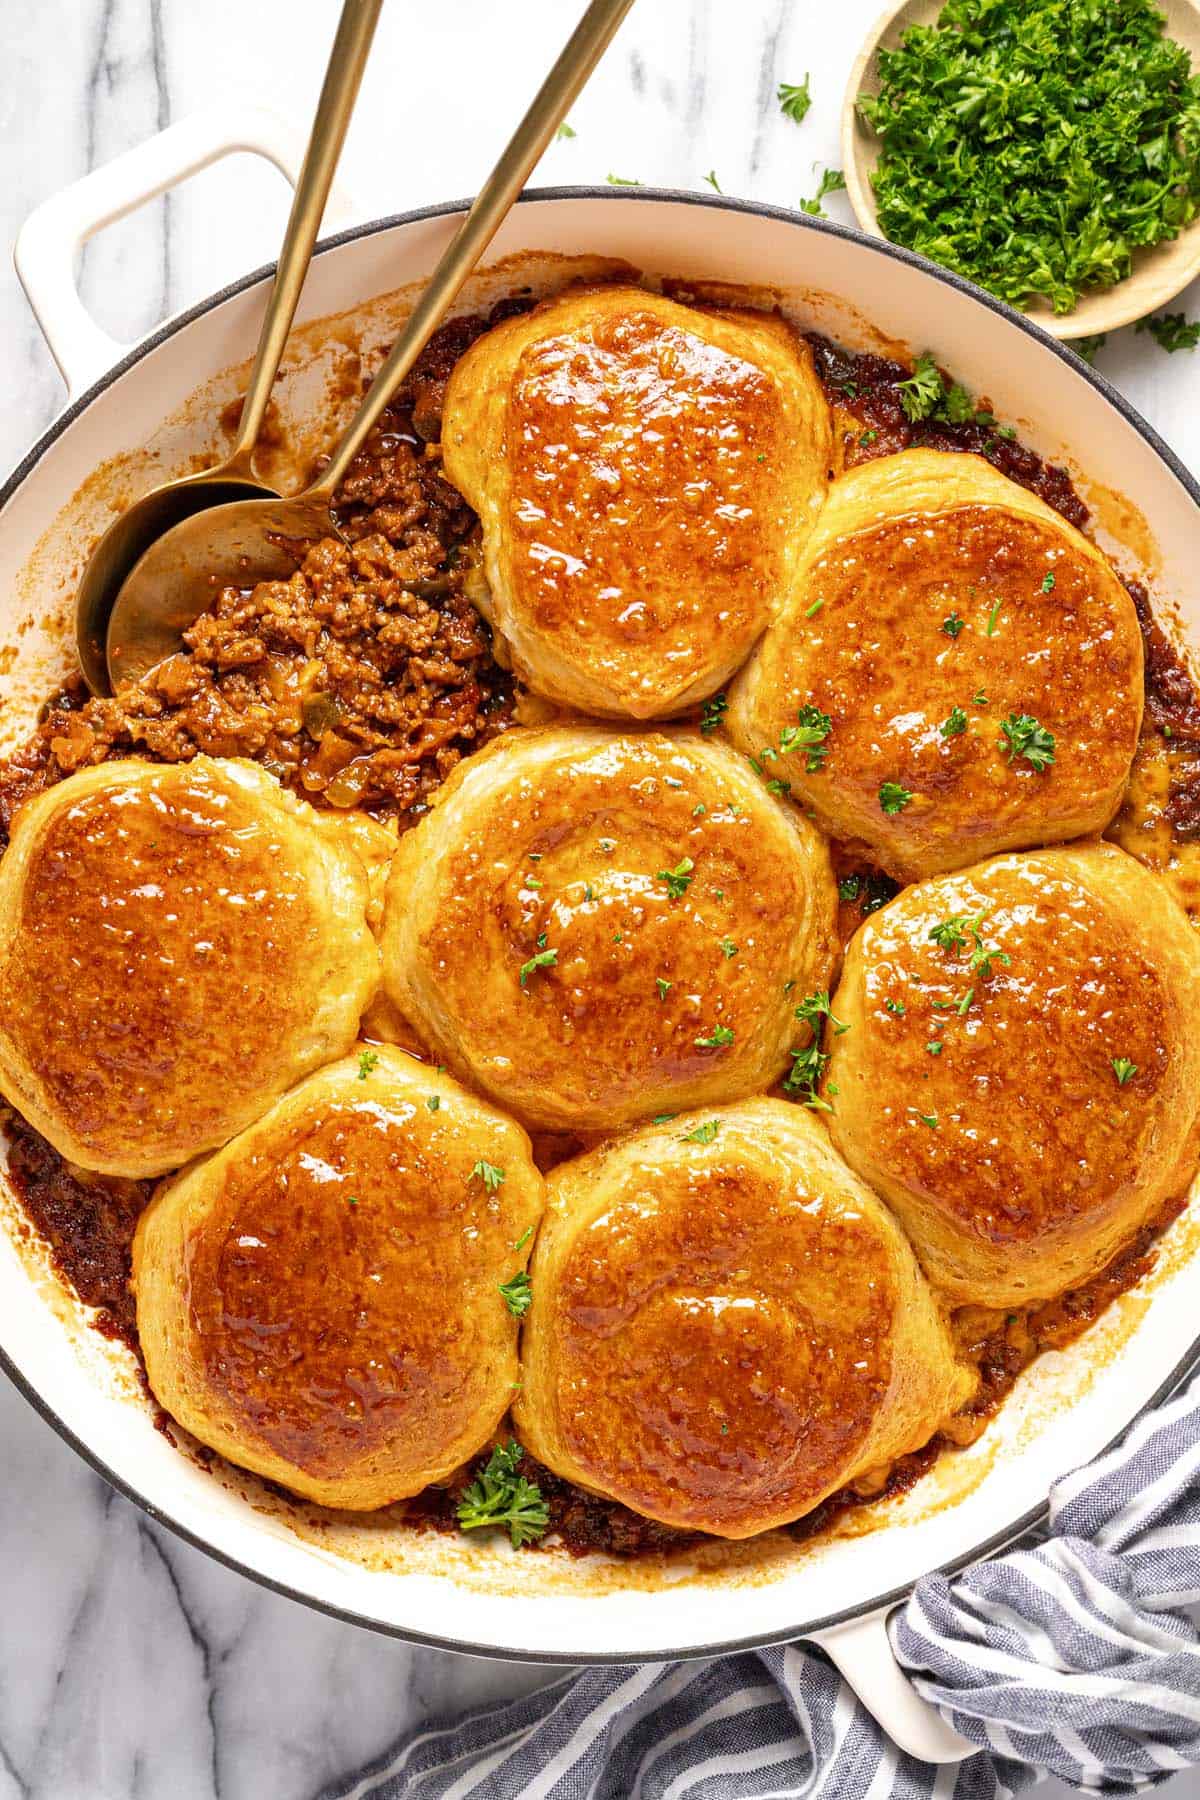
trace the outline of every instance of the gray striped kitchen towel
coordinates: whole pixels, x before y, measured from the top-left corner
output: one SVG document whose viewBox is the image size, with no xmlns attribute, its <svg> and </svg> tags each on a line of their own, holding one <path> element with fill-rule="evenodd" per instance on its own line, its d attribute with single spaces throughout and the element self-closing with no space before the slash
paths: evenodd
<svg viewBox="0 0 1200 1800">
<path fill-rule="evenodd" d="M 321 1800 L 664 1800 L 887 1800 L 985 1800 L 1016 1793 L 1048 1773 L 1100 1795 L 1135 1793 L 1200 1759 L 1200 1637 L 1182 1608 L 1200 1601 L 1200 1381 L 1199 1377 L 1184 1392 L 1133 1427 L 1120 1447 L 1055 1484 L 1044 1538 L 952 1577 L 927 1576 L 891 1622 L 893 1647 L 919 1690 L 979 1751 L 961 1763 L 934 1767 L 897 1751 L 824 1656 L 798 1643 L 705 1662 L 585 1668 L 518 1702 L 409 1731 L 369 1769 L 327 1790 Z"/>
</svg>

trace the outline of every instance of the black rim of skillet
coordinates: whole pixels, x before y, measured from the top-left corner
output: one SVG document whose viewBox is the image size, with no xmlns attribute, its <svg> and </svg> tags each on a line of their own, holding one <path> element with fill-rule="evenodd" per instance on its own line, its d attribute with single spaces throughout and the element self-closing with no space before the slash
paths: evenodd
<svg viewBox="0 0 1200 1800">
<path fill-rule="evenodd" d="M 0 1346 L 0 1368 L 40 1415 L 108 1484 L 157 1523 L 223 1565 L 271 1591 L 336 1619 L 411 1643 L 452 1652 L 548 1666 L 701 1659 L 748 1650 L 805 1636 L 898 1605 L 912 1592 L 911 1581 L 850 1607 L 782 1629 L 647 1653 L 599 1652 L 582 1646 L 577 1653 L 538 1651 L 484 1645 L 385 1622 L 315 1597 L 267 1575 L 218 1548 L 173 1518 L 119 1475 L 66 1425 Z M 587 200 L 664 203 L 752 215 L 852 242 L 882 258 L 909 265 L 932 281 L 957 291 L 1027 335 L 1093 387 L 1150 446 L 1199 507 L 1200 484 L 1149 423 L 1108 380 L 1027 317 L 969 281 L 900 246 L 849 227 L 763 203 L 660 187 L 559 186 L 525 191 L 517 204 Z M 7 506 L 44 454 L 95 399 L 148 354 L 203 315 L 272 274 L 274 264 L 267 264 L 231 283 L 156 329 L 69 405 L 43 433 L 0 488 L 0 511 Z M 319 242 L 315 257 L 381 232 L 464 212 L 470 202 L 458 199 L 356 225 Z M 935 1571 L 950 1575 L 1011 1545 L 1046 1518 L 1049 1501 L 1043 1501 Z M 1135 1422 L 1163 1402 L 1200 1360 L 1199 1337 L 1142 1408 L 1122 1424 L 1105 1448 L 1111 1449 Z"/>
</svg>

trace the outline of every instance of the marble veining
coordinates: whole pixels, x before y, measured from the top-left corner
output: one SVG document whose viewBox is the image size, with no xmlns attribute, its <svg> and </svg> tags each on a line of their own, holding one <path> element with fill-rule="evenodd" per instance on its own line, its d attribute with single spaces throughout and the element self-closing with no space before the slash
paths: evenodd
<svg viewBox="0 0 1200 1800">
<path fill-rule="evenodd" d="M 258 1588 L 172 1537 L 107 1488 L 5 1382 L 0 1385 L 0 1800 L 301 1800 L 377 1751 L 407 1721 L 518 1693 L 548 1678 L 548 1671 L 415 1649 L 318 1615 Z M 571 120 L 576 134 L 547 151 L 539 183 L 603 182 L 608 174 L 700 190 L 711 173 L 725 192 L 786 204 L 814 191 L 821 166 L 839 163 L 838 122 L 845 75 L 879 0 L 816 9 L 782 0 L 640 0 Z M 25 7 L 9 0 L 0 24 L 0 215 L 8 242 L 38 200 L 163 126 L 212 100 L 266 104 L 307 120 L 339 6 L 325 0 L 43 0 Z M 384 13 L 342 170 L 363 218 L 471 192 L 577 13 L 573 0 L 522 0 L 518 8 L 473 0 L 421 10 L 394 0 Z M 80 262 L 81 293 L 104 327 L 126 341 L 274 253 L 287 209 L 286 186 L 271 168 L 238 156 L 152 204 L 89 244 Z M 1200 458 L 1200 355 L 1170 358 L 1130 330 L 1113 337 L 1098 362 L 1193 466 Z M 9 401 L 0 415 L 0 462 L 14 463 L 62 405 L 62 387 L 9 267 L 0 274 L 0 317 Z M 775 87 L 812 73 L 813 109 L 800 129 L 777 112 Z M 1200 1781 L 1189 1771 L 1161 1791 L 1199 1795 Z M 832 197 L 830 215 L 850 220 L 844 196 Z"/>
</svg>

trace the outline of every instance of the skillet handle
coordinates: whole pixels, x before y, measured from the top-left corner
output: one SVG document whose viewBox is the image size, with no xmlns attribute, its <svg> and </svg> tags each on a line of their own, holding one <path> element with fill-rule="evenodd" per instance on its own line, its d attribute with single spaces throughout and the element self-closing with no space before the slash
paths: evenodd
<svg viewBox="0 0 1200 1800">
<path fill-rule="evenodd" d="M 921 1697 L 895 1658 L 887 1631 L 888 1610 L 883 1610 L 807 1635 L 827 1654 L 870 1713 L 901 1751 L 932 1764 L 954 1764 L 976 1754 L 978 1747 L 953 1729 L 935 1707 Z"/>
<path fill-rule="evenodd" d="M 294 187 L 306 148 L 307 132 L 271 110 L 241 105 L 218 105 L 193 113 L 47 199 L 27 218 L 16 239 L 14 258 L 19 278 L 72 400 L 125 355 L 130 346 L 113 339 L 96 324 L 82 303 L 75 280 L 75 261 L 80 247 L 95 234 L 173 186 L 229 154 L 248 151 L 272 162 Z M 332 229 L 349 222 L 350 203 L 334 186 L 325 216 Z"/>
</svg>

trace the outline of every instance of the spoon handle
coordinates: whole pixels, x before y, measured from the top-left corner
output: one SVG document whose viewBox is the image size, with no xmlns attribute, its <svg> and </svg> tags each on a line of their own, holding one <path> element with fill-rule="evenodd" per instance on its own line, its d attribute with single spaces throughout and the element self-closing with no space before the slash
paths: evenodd
<svg viewBox="0 0 1200 1800">
<path fill-rule="evenodd" d="M 333 453 L 331 461 L 304 497 L 327 503 L 342 480 L 352 460 L 446 313 L 507 215 L 557 127 L 586 82 L 634 0 L 592 0 L 443 255 L 393 347 L 368 390 L 359 409 Z"/>
<path fill-rule="evenodd" d="M 226 467 L 247 473 L 269 401 L 360 85 L 383 0 L 344 0 L 294 197 L 241 414 L 237 438 Z"/>
</svg>

